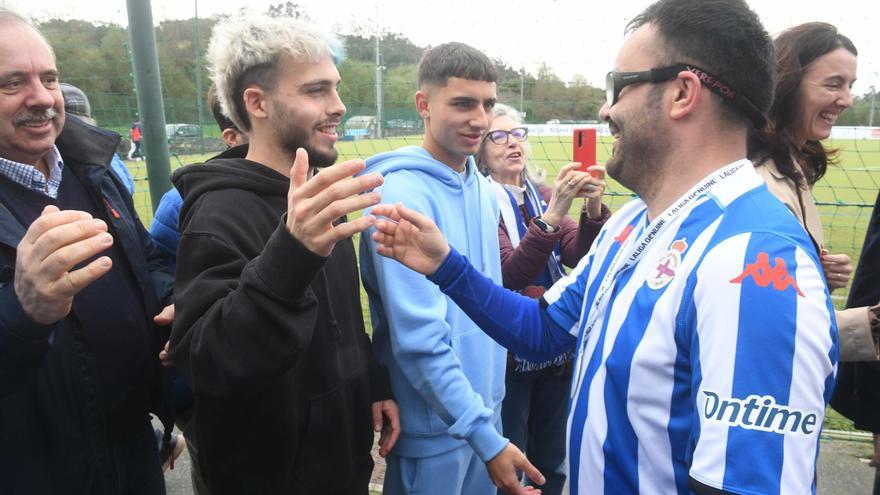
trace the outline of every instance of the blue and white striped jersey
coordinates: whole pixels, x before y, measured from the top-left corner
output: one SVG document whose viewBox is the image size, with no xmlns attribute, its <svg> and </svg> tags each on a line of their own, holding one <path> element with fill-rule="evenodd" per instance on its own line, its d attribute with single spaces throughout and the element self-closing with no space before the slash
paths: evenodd
<svg viewBox="0 0 880 495">
<path fill-rule="evenodd" d="M 822 269 L 810 238 L 789 211 L 767 189 L 748 161 L 742 160 L 715 172 L 658 218 L 648 221 L 645 204 L 639 199 L 627 204 L 607 222 L 590 252 L 573 271 L 544 295 L 548 317 L 578 339 L 568 427 L 571 494 L 677 493 L 706 492 L 807 494 L 815 491 L 815 463 L 824 410 L 833 390 L 838 358 L 837 331 Z"/>
</svg>

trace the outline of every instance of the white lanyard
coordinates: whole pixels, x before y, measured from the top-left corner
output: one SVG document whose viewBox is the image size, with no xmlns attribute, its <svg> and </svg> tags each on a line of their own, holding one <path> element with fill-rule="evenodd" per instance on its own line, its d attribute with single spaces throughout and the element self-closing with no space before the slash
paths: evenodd
<svg viewBox="0 0 880 495">
<path fill-rule="evenodd" d="M 694 206 L 694 201 L 716 187 L 723 181 L 732 177 L 747 165 L 752 165 L 748 160 L 740 160 L 719 170 L 687 192 L 678 202 L 671 206 L 648 227 L 642 230 L 643 234 L 633 250 L 626 249 L 633 244 L 628 238 L 617 252 L 605 273 L 592 304 L 588 304 L 585 293 L 581 313 L 580 322 L 586 317 L 586 322 L 581 331 L 582 335 L 577 357 L 577 374 L 575 386 L 571 390 L 572 399 L 580 386 L 584 376 L 586 361 L 584 354 L 589 336 L 607 309 L 609 292 L 613 289 L 619 275 L 635 264 L 654 240 L 660 236 L 677 217 Z"/>
</svg>

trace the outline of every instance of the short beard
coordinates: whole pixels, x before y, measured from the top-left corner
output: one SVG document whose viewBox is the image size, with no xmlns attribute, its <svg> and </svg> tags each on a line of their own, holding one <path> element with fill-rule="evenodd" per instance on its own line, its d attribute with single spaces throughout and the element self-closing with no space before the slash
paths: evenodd
<svg viewBox="0 0 880 495">
<path fill-rule="evenodd" d="M 299 126 L 285 114 L 283 115 L 277 112 L 271 117 L 272 125 L 276 132 L 282 148 L 290 152 L 291 156 L 295 155 L 297 148 L 304 148 L 308 154 L 309 163 L 310 167 L 324 168 L 333 165 L 336 161 L 338 154 L 336 148 L 331 148 L 329 152 L 316 150 L 309 143 L 310 129 L 306 129 Z M 276 109 L 283 108 L 279 105 L 275 104 Z"/>
<path fill-rule="evenodd" d="M 334 148 L 327 152 L 315 150 L 306 142 L 308 138 L 307 133 L 300 129 L 296 129 L 293 133 L 286 132 L 280 135 L 281 144 L 284 149 L 289 151 L 291 155 L 295 155 L 297 149 L 302 148 L 307 152 L 310 167 L 324 168 L 332 165 L 336 162 L 338 155 L 338 151 Z"/>
<path fill-rule="evenodd" d="M 663 172 L 662 167 L 670 148 L 670 142 L 659 123 L 662 121 L 661 108 L 662 87 L 655 86 L 648 95 L 648 104 L 639 112 L 634 114 L 625 122 L 614 122 L 621 135 L 617 156 L 613 156 L 606 164 L 608 174 L 626 188 L 631 190 L 643 198 L 649 197 Z"/>
</svg>

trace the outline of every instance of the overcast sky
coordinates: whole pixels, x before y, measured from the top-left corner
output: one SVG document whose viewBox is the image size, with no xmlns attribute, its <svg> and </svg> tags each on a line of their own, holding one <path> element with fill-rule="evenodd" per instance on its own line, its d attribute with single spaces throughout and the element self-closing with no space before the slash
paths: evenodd
<svg viewBox="0 0 880 495">
<path fill-rule="evenodd" d="M 649 4 L 652 0 L 613 0 L 606 2 L 590 2 L 583 0 L 339 0 L 297 0 L 313 21 L 344 32 L 353 25 L 370 26 L 390 32 L 401 33 L 419 45 L 434 45 L 447 41 L 461 41 L 475 46 L 494 58 L 500 58 L 510 65 L 535 73 L 542 62 L 548 64 L 564 79 L 570 80 L 577 73 L 598 87 L 604 87 L 604 74 L 610 69 L 623 38 L 623 29 L 627 22 Z M 875 2 L 860 0 L 746 0 L 762 19 L 769 32 L 775 33 L 795 24 L 816 20 L 831 22 L 852 39 L 859 51 L 858 80 L 854 88 L 855 95 L 867 93 L 872 85 L 880 86 L 880 16 Z M 126 2 L 121 0 L 0 0 L 0 4 L 38 20 L 58 17 L 127 24 Z M 265 12 L 269 5 L 282 0 L 152 0 L 154 24 L 166 19 L 188 18 L 194 16 L 197 3 L 199 17 L 238 13 L 243 4 L 255 12 Z"/>
</svg>

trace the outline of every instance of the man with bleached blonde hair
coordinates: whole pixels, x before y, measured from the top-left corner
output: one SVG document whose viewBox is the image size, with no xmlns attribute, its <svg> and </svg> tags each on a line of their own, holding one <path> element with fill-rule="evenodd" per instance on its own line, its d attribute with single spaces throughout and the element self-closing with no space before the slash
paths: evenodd
<svg viewBox="0 0 880 495">
<path fill-rule="evenodd" d="M 192 387 L 196 404 L 185 434 L 198 453 L 194 458 L 209 493 L 366 494 L 373 465 L 371 453 L 374 431 L 381 431 L 380 454 L 385 456 L 394 444 L 399 430 L 397 406 L 392 399 L 387 374 L 373 356 L 361 313 L 355 253 L 350 237 L 375 223 L 370 215 L 348 221 L 344 215 L 379 202 L 378 193 L 359 194 L 382 183 L 380 174 L 350 178 L 365 167 L 359 159 L 335 165 L 337 131 L 346 109 L 338 95 L 340 46 L 336 39 L 303 22 L 287 18 L 254 17 L 217 24 L 207 54 L 222 110 L 250 139 L 246 158 L 216 158 L 202 165 L 183 167 L 172 178 L 183 197 L 176 277 L 178 313 L 171 338 L 170 359 Z"/>
</svg>

